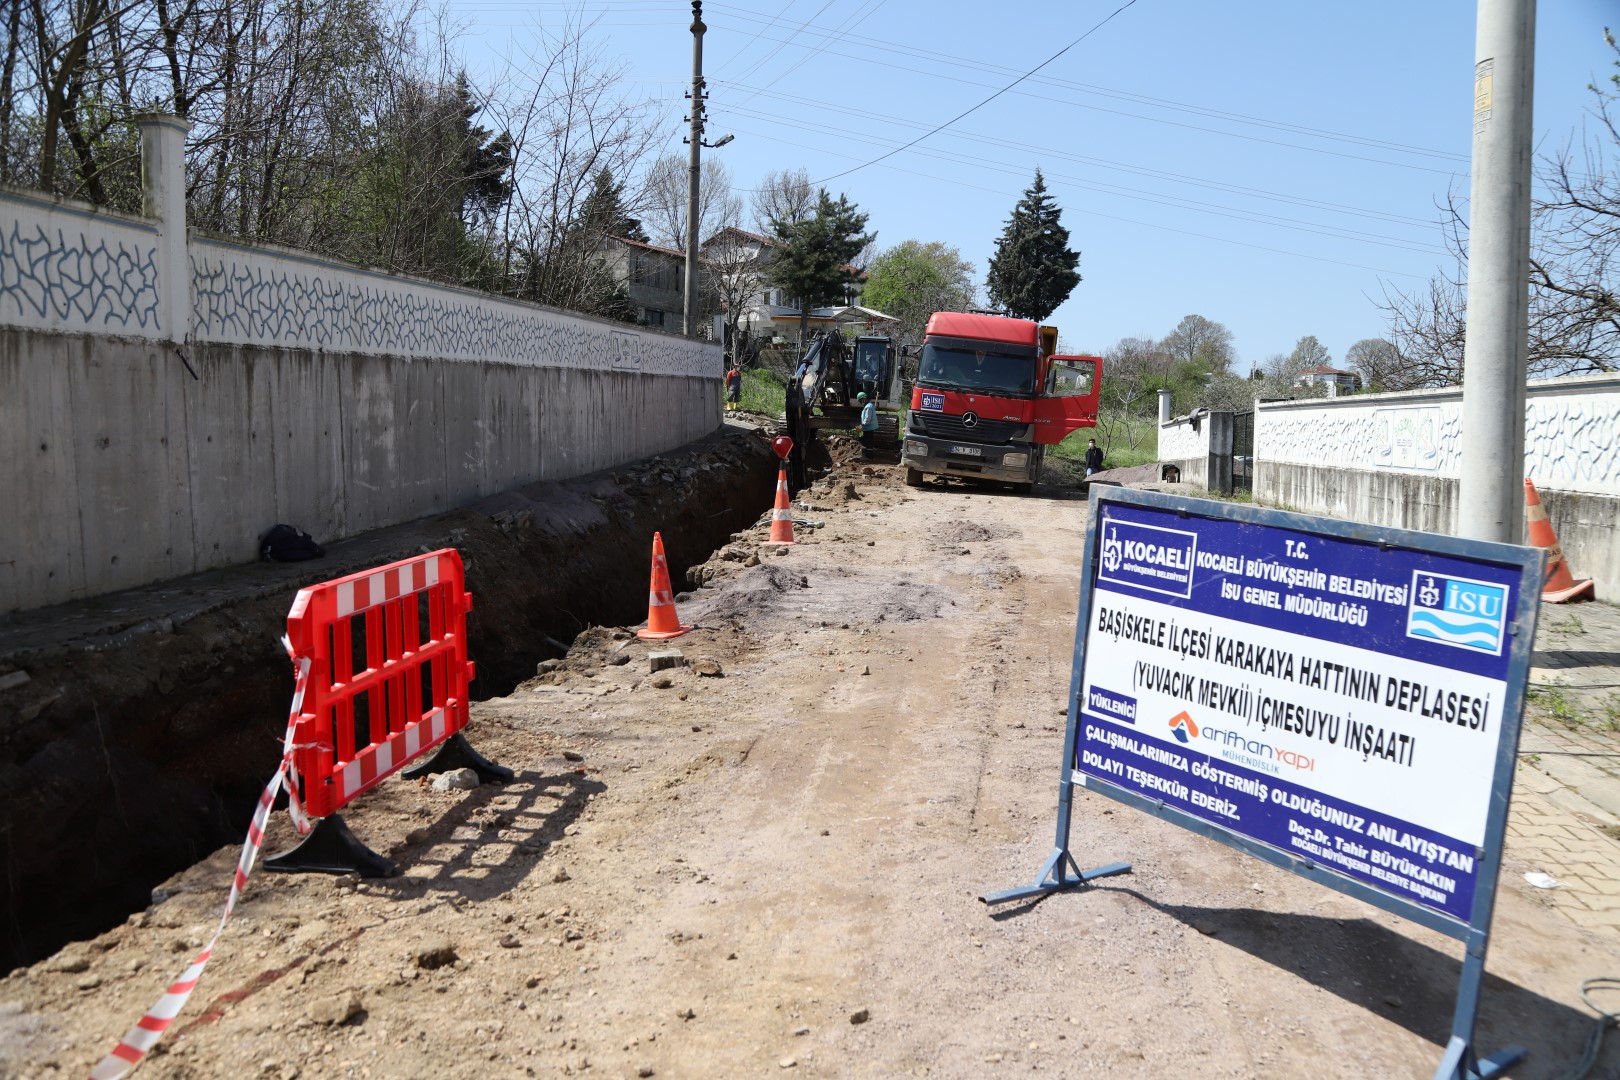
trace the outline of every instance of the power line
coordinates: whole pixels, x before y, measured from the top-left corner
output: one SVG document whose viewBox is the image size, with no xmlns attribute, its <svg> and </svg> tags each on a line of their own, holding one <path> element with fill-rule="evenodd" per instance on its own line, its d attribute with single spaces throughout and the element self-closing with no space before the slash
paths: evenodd
<svg viewBox="0 0 1620 1080">
<path fill-rule="evenodd" d="M 1080 214 L 1211 241 L 1245 247 L 1293 257 L 1369 271 L 1384 275 L 1421 279 L 1424 275 L 1392 270 L 1267 246 L 1128 218 L 1078 207 L 1067 208 Z M 937 176 L 908 169 L 887 163 L 883 166 L 894 171 L 1015 199 L 1018 194 L 979 185 L 948 176 Z M 829 156 L 849 158 L 853 156 L 835 151 L 806 146 L 802 143 L 762 133 L 739 128 L 737 132 L 756 138 L 810 150 Z"/>
<path fill-rule="evenodd" d="M 763 21 L 763 25 L 746 41 L 737 49 L 716 69 L 715 78 L 732 62 L 739 59 L 761 36 L 768 29 L 774 26 L 798 0 L 788 0 L 777 14 Z"/>
<path fill-rule="evenodd" d="M 868 0 L 867 5 L 848 18 L 829 35 L 822 36 L 840 39 L 858 26 L 883 6 L 886 0 Z M 768 90 L 809 61 L 816 53 L 811 50 L 806 50 L 804 55 L 792 65 L 780 72 L 763 88 Z M 756 95 L 752 94 L 744 102 L 751 100 Z"/>
<path fill-rule="evenodd" d="M 1063 174 L 1048 172 L 1046 177 L 1083 190 L 1182 209 L 1336 239 L 1371 244 L 1419 254 L 1445 255 L 1444 249 L 1416 241 L 1247 210 L 1156 193 L 1139 192 Z M 911 151 L 922 156 L 955 164 L 963 163 L 991 171 L 1012 175 L 1022 175 L 1021 170 L 982 158 L 923 149 Z M 871 137 L 851 136 L 842 130 L 812 123 L 787 121 L 753 110 L 735 110 L 755 118 L 821 134 L 858 139 L 869 144 L 885 145 L 884 141 Z"/>
<path fill-rule="evenodd" d="M 1051 75 L 1042 75 L 1032 82 L 1178 111 L 1298 133 L 1320 138 L 1349 142 L 1370 147 L 1467 162 L 1470 155 L 1377 139 L 1240 113 L 1214 109 L 1066 79 Z M 940 61 L 993 74 L 1014 74 L 1018 69 L 894 42 L 878 44 L 856 40 L 846 44 L 878 52 L 895 53 L 932 61 Z M 722 3 L 715 3 L 716 10 L 734 12 L 730 17 L 747 21 L 759 21 L 745 10 Z M 930 71 L 902 67 L 904 70 L 979 86 L 987 85 Z M 833 35 L 821 34 L 827 41 L 841 41 Z M 836 53 L 851 59 L 863 59 L 847 53 Z"/>
<path fill-rule="evenodd" d="M 791 36 L 786 40 L 779 39 L 776 47 L 756 62 L 737 78 L 745 79 L 754 74 L 757 70 L 776 56 L 788 45 L 794 43 Z M 826 0 L 820 8 L 793 31 L 793 35 L 801 34 L 835 2 L 835 0 Z"/>
<path fill-rule="evenodd" d="M 1190 186 L 1210 188 L 1240 195 L 1373 219 L 1399 225 L 1432 226 L 1435 220 L 1393 213 L 1238 185 L 1075 154 L 1055 147 L 1042 147 L 1042 157 L 1053 157 L 1085 165 L 1144 176 Z M 758 95 L 794 104 L 811 106 L 819 109 L 911 128 L 925 128 L 926 123 L 841 105 L 834 105 L 779 92 L 760 89 Z M 949 137 L 1001 147 L 1029 150 L 1027 143 L 969 131 L 955 130 L 948 133 Z M 775 121 L 792 124 L 777 117 L 770 117 Z M 740 109 L 740 105 L 723 106 Z"/>
<path fill-rule="evenodd" d="M 918 137 L 911 142 L 887 153 L 878 158 L 815 182 L 818 186 L 832 180 L 837 179 L 878 163 L 893 155 L 909 148 L 964 118 L 1016 86 L 1069 51 L 1118 15 L 1135 4 L 1138 0 L 1127 0 L 1122 5 L 1070 43 L 1041 63 L 947 122 Z"/>
</svg>

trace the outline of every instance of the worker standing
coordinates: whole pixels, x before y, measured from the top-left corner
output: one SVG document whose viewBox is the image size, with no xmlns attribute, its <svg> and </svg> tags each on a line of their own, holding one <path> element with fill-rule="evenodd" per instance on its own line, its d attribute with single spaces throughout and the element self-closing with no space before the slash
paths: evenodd
<svg viewBox="0 0 1620 1080">
<path fill-rule="evenodd" d="M 861 404 L 860 419 L 861 434 L 860 441 L 863 448 L 863 456 L 869 455 L 874 443 L 875 437 L 879 427 L 875 404 L 864 391 L 857 394 L 857 401 Z"/>
<path fill-rule="evenodd" d="M 1089 443 L 1088 448 L 1085 453 L 1085 475 L 1088 477 L 1102 470 L 1104 459 L 1104 451 L 1098 447 L 1094 438 Z"/>
<path fill-rule="evenodd" d="M 726 396 L 726 408 L 728 412 L 740 407 L 741 372 L 735 365 L 725 374 Z"/>
</svg>

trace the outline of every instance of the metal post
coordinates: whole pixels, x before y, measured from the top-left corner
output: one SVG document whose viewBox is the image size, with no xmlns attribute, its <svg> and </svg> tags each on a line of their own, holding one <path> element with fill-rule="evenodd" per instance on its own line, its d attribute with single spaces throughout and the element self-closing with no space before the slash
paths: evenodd
<svg viewBox="0 0 1620 1080">
<path fill-rule="evenodd" d="M 702 42 L 706 27 L 701 18 L 701 0 L 692 0 L 693 20 L 691 27 L 693 38 L 693 72 L 690 109 L 688 210 L 683 308 L 683 330 L 686 337 L 695 337 L 698 329 L 698 252 L 700 188 L 700 152 L 702 144 L 704 113 L 704 82 L 702 74 Z"/>
<path fill-rule="evenodd" d="M 1526 366 L 1535 0 L 1478 0 L 1466 335 L 1462 416 L 1459 534 L 1467 538 L 1522 543 L 1522 492 Z"/>
</svg>

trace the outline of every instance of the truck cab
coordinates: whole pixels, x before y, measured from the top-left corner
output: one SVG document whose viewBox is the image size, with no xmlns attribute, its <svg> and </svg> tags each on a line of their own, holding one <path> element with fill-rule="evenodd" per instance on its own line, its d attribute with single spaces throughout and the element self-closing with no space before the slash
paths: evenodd
<svg viewBox="0 0 1620 1080">
<path fill-rule="evenodd" d="M 927 474 L 1006 482 L 1022 493 L 1031 490 L 1047 447 L 1059 442 L 1072 431 L 1096 424 L 1101 359 L 1093 356 L 1056 356 L 1056 327 L 1042 327 L 1031 321 L 984 314 L 936 312 L 927 324 L 903 440 L 902 457 L 908 485 L 919 486 Z"/>
</svg>

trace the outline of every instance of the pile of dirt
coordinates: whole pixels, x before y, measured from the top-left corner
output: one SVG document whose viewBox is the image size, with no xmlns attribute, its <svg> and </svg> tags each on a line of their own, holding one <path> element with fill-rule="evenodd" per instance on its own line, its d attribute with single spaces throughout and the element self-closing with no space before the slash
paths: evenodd
<svg viewBox="0 0 1620 1080">
<path fill-rule="evenodd" d="M 959 518 L 942 527 L 934 537 L 936 543 L 943 545 L 961 544 L 1006 539 L 1020 535 L 1016 529 L 993 523 L 984 523 L 964 518 Z"/>
</svg>

